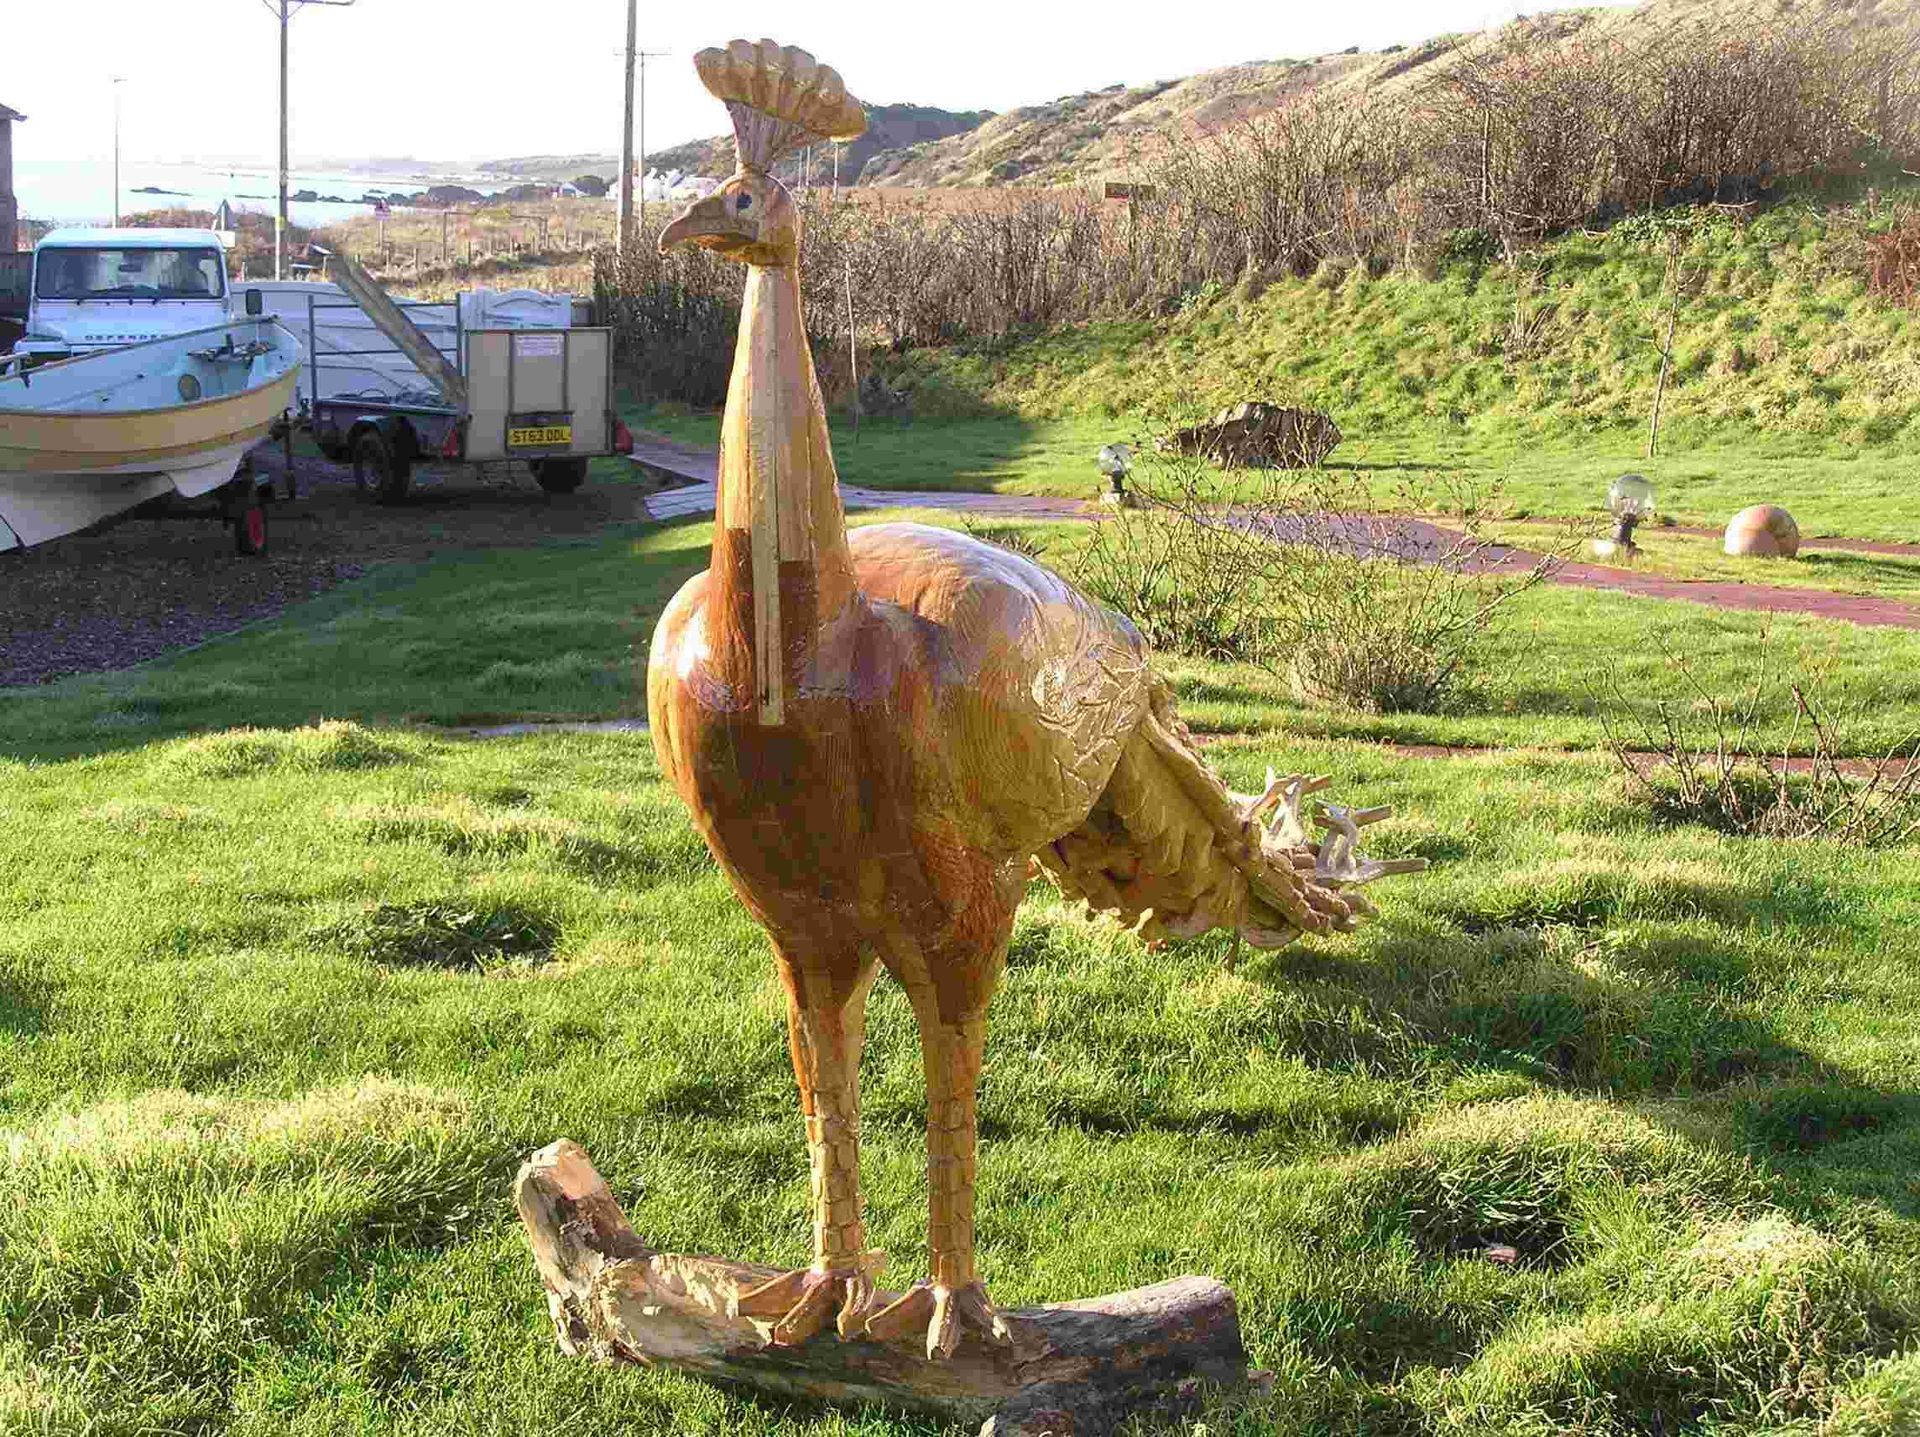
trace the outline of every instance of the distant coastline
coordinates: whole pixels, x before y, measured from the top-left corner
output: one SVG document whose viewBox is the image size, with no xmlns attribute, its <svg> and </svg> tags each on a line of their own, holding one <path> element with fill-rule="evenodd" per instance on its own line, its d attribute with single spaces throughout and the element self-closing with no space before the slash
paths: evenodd
<svg viewBox="0 0 1920 1437">
<path fill-rule="evenodd" d="M 543 181 L 466 169 L 462 178 L 443 172 L 401 175 L 391 168 L 331 166 L 304 168 L 289 176 L 290 218 L 296 224 L 314 229 L 372 212 L 376 198 L 405 205 L 435 187 L 456 184 L 486 199 L 517 184 Z M 154 209 L 214 210 L 223 200 L 243 211 L 272 212 L 276 171 L 258 163 L 219 165 L 183 162 L 122 161 L 119 211 L 123 215 Z M 113 167 L 110 160 L 51 161 L 15 153 L 14 186 L 23 218 L 59 224 L 109 223 L 113 214 Z"/>
</svg>

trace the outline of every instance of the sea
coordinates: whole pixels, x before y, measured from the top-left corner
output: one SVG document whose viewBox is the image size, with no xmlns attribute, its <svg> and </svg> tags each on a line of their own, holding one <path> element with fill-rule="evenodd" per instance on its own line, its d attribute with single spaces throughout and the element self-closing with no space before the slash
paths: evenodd
<svg viewBox="0 0 1920 1437">
<path fill-rule="evenodd" d="M 236 209 L 271 214 L 276 207 L 277 173 L 270 165 L 237 165 L 230 168 L 191 163 L 122 160 L 120 171 L 120 214 L 125 215 L 161 208 L 215 209 L 224 198 Z M 14 189 L 22 218 L 64 224 L 107 224 L 113 219 L 113 167 L 110 160 L 42 161 L 15 156 Z M 340 203 L 289 201 L 290 222 L 310 229 L 371 212 L 371 206 L 358 202 L 366 192 L 409 193 L 425 189 L 429 184 L 458 183 L 488 194 L 513 183 L 499 178 L 420 177 L 300 171 L 290 174 L 289 193 L 305 190 L 342 198 Z"/>
</svg>

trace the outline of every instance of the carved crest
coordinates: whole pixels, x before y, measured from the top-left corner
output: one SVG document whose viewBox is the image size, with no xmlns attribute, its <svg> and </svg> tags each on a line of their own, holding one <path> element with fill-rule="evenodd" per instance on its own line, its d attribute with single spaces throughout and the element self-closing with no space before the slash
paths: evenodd
<svg viewBox="0 0 1920 1437">
<path fill-rule="evenodd" d="M 850 141 L 866 131 L 864 107 L 848 93 L 840 75 L 804 50 L 763 39 L 757 43 L 737 39 L 725 47 L 704 50 L 695 55 L 695 68 L 708 91 L 727 105 L 734 127 L 741 168 L 768 173 L 778 158 L 810 140 Z"/>
</svg>

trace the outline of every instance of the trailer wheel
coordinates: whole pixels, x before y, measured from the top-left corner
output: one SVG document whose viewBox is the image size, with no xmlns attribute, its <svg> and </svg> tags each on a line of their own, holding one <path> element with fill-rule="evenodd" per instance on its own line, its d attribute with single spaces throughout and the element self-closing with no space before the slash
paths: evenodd
<svg viewBox="0 0 1920 1437">
<path fill-rule="evenodd" d="M 268 531 L 265 511 L 257 501 L 248 503 L 232 520 L 236 554 L 243 556 L 256 556 L 265 553 L 268 547 Z"/>
<path fill-rule="evenodd" d="M 396 452 L 390 441 L 376 429 L 369 428 L 361 432 L 353 442 L 353 470 L 356 486 L 361 495 L 383 504 L 395 503 L 404 498 L 410 485 L 410 462 Z"/>
<path fill-rule="evenodd" d="M 551 494 L 565 494 L 577 491 L 588 475 L 588 461 L 583 458 L 534 460 L 531 465 L 534 478 L 543 490 Z"/>
</svg>

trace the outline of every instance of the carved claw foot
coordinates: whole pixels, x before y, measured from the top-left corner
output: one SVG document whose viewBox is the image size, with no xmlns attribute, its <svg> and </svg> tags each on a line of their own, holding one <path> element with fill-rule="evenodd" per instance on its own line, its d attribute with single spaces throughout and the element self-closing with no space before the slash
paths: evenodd
<svg viewBox="0 0 1920 1437">
<path fill-rule="evenodd" d="M 875 1279 L 884 1261 L 884 1254 L 868 1253 L 852 1268 L 825 1269 L 814 1267 L 786 1272 L 738 1295 L 730 1305 L 730 1315 L 773 1321 L 771 1341 L 774 1346 L 800 1346 L 817 1334 L 832 1316 L 841 1337 L 855 1337 L 865 1330 L 873 1298 Z"/>
<path fill-rule="evenodd" d="M 953 1356 L 968 1329 L 999 1345 L 1013 1345 L 1013 1334 L 979 1281 L 956 1288 L 923 1281 L 866 1321 L 866 1335 L 883 1343 L 905 1344 L 924 1330 L 928 1360 L 941 1360 Z"/>
</svg>

